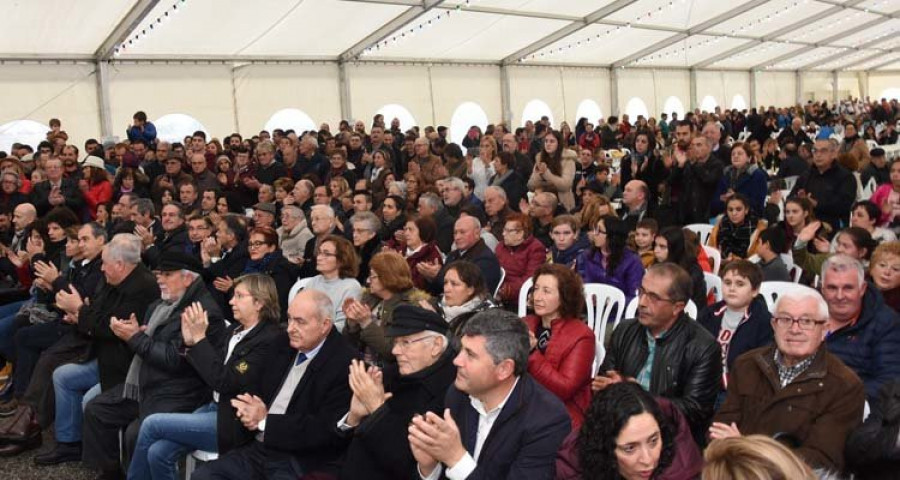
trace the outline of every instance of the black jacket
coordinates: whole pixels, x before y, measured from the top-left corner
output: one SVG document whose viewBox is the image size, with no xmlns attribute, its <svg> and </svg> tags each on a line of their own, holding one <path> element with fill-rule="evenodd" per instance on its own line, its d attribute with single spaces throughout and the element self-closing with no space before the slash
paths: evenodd
<svg viewBox="0 0 900 480">
<path fill-rule="evenodd" d="M 551 479 L 555 470 L 555 460 L 558 449 L 571 429 L 571 422 L 562 401 L 555 395 L 536 382 L 530 375 L 524 374 L 519 379 L 486 438 L 479 456 L 476 469 L 468 476 L 466 480 L 535 479 Z M 477 436 L 479 415 L 473 407 L 469 396 L 452 385 L 446 395 L 445 404 L 457 424 L 464 447 L 470 454 L 474 453 L 474 441 Z"/>
<path fill-rule="evenodd" d="M 670 399 L 681 411 L 688 421 L 695 439 L 700 445 L 704 444 L 710 421 L 713 415 L 715 402 L 720 390 L 722 369 L 721 350 L 714 337 L 698 323 L 683 313 L 663 338 L 658 338 L 650 382 L 650 393 Z M 647 329 L 634 318 L 622 322 L 613 332 L 609 348 L 599 372 L 617 371 L 624 377 L 637 378 L 648 356 Z"/>
<path fill-rule="evenodd" d="M 281 310 L 281 321 L 285 322 L 287 317 L 288 299 L 288 295 L 291 288 L 298 279 L 300 272 L 300 267 L 292 263 L 284 257 L 279 249 L 274 254 L 273 258 L 264 270 L 260 272 L 272 278 L 275 282 L 278 293 L 279 303 Z M 229 301 L 233 293 L 233 290 L 228 296 Z"/>
<path fill-rule="evenodd" d="M 207 288 L 219 306 L 228 321 L 233 321 L 233 313 L 231 308 L 228 304 L 232 295 L 232 291 L 222 292 L 215 288 L 214 283 L 216 278 L 230 277 L 232 279 L 238 278 L 244 270 L 249 257 L 246 242 L 243 242 L 234 247 L 231 251 L 224 255 L 221 260 L 215 263 L 211 263 L 203 272 L 203 277 L 207 285 Z"/>
<path fill-rule="evenodd" d="M 820 220 L 831 224 L 835 231 L 839 230 L 843 222 L 848 219 L 851 206 L 856 199 L 857 191 L 857 184 L 851 173 L 835 161 L 831 167 L 822 174 L 818 168 L 812 167 L 800 176 L 790 194 L 791 197 L 796 196 L 801 190 L 813 196 L 817 203 L 814 209 L 816 217 Z"/>
<path fill-rule="evenodd" d="M 454 217 L 450 215 L 446 208 L 443 207 L 435 213 L 433 217 L 437 227 L 436 238 L 436 242 L 439 249 L 445 254 L 449 254 L 453 246 L 453 231 L 455 227 L 455 221 Z"/>
<path fill-rule="evenodd" d="M 141 325 L 145 324 L 146 320 L 145 314 L 149 305 L 160 298 L 160 291 L 154 276 L 143 264 L 139 264 L 118 286 L 111 286 L 104 280 L 89 303 L 80 310 L 78 317 L 78 331 L 92 339 L 93 351 L 98 361 L 101 389 L 105 390 L 124 382 L 133 354 L 126 344 L 113 334 L 109 326 L 110 318 L 114 316 L 121 319 L 130 317 L 133 312 Z"/>
<path fill-rule="evenodd" d="M 463 253 L 459 250 L 455 250 L 447 255 L 443 266 L 434 279 L 428 283 L 428 290 L 434 295 L 439 295 L 443 292 L 444 276 L 449 266 L 454 262 L 458 260 L 467 260 L 477 265 L 482 272 L 488 290 L 492 295 L 499 283 L 501 274 L 499 262 L 493 252 L 488 248 L 483 239 L 479 239 L 476 244 Z"/>
<path fill-rule="evenodd" d="M 771 324 L 771 314 L 763 297 L 758 295 L 750 304 L 748 314 L 739 324 L 729 342 L 726 357 L 726 364 L 730 370 L 738 356 L 750 350 L 771 344 L 773 340 L 773 330 Z M 718 340 L 722 322 L 726 308 L 723 300 L 699 311 L 697 321 Z"/>
<path fill-rule="evenodd" d="M 223 455 L 232 449 L 243 445 L 253 439 L 253 433 L 244 428 L 230 402 L 239 394 L 262 395 L 262 381 L 266 370 L 279 350 L 283 349 L 288 340 L 283 329 L 273 323 L 265 322 L 257 325 L 238 342 L 226 363 L 225 358 L 230 338 L 242 325 L 235 323 L 226 332 L 221 347 L 215 346 L 208 336 L 187 350 L 186 359 L 210 388 L 219 393 L 217 417 L 217 438 L 219 455 Z"/>
<path fill-rule="evenodd" d="M 186 360 L 184 343 L 181 331 L 181 317 L 183 310 L 196 301 L 207 311 L 209 324 L 205 335 L 214 346 L 221 348 L 225 326 L 221 311 L 207 290 L 202 279 L 197 278 L 186 290 L 167 319 L 155 329 L 152 337 L 143 332 L 136 333 L 127 343 L 133 353 L 141 357 L 142 361 L 139 377 L 141 394 L 140 407 L 142 412 L 189 412 L 209 401 L 211 392 L 197 372 Z M 156 300 L 147 310 L 144 321 L 149 321 L 154 311 L 163 304 L 163 300 Z"/>
<path fill-rule="evenodd" d="M 352 394 L 347 379 L 349 365 L 356 353 L 337 330 L 333 328 L 316 356 L 312 359 L 291 398 L 285 414 L 267 414 L 264 444 L 268 460 L 284 460 L 291 457 L 299 463 L 303 472 L 338 472 L 338 462 L 346 449 L 346 440 L 337 434 L 335 426 L 340 418 L 348 411 Z M 289 347 L 280 349 L 272 361 L 263 381 L 264 400 L 270 408 L 294 362 L 297 351 Z"/>
<path fill-rule="evenodd" d="M 394 394 L 384 405 L 367 417 L 353 430 L 342 434 L 352 434 L 352 440 L 343 464 L 340 476 L 342 480 L 416 478 L 416 462 L 411 452 L 407 438 L 409 423 L 414 415 L 430 412 L 443 415 L 444 400 L 449 386 L 455 381 L 456 369 L 452 362 L 455 352 L 448 348 L 436 363 L 419 372 L 401 377 L 395 364 L 386 365 L 384 372 L 385 390 Z"/>
<path fill-rule="evenodd" d="M 145 250 L 142 255 L 143 261 L 149 268 L 154 269 L 159 263 L 162 254 L 167 251 L 177 251 L 183 253 L 194 254 L 193 244 L 190 241 L 187 230 L 186 225 L 182 225 L 170 232 L 164 232 L 162 238 Z"/>
<path fill-rule="evenodd" d="M 78 186 L 78 183 L 68 178 L 62 178 L 60 186 L 60 190 L 65 198 L 65 206 L 71 209 L 76 215 L 80 216 L 85 205 L 84 197 Z M 42 217 L 55 207 L 49 203 L 49 196 L 51 189 L 49 180 L 45 180 L 34 185 L 30 195 L 30 201 L 36 208 L 38 217 Z"/>
<path fill-rule="evenodd" d="M 713 196 L 717 188 L 724 171 L 723 165 L 716 157 L 711 155 L 705 163 L 695 163 L 687 162 L 684 167 L 674 166 L 670 178 L 672 184 L 682 183 L 682 187 L 679 199 L 679 208 L 682 224 L 703 223 L 708 223 L 710 218 L 710 207 Z"/>
</svg>

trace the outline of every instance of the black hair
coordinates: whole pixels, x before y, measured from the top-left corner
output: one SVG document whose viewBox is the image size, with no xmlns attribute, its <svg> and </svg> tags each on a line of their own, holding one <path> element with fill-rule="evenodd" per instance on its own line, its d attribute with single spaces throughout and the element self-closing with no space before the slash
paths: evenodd
<svg viewBox="0 0 900 480">
<path fill-rule="evenodd" d="M 777 226 L 771 226 L 760 232 L 759 238 L 760 242 L 764 242 L 768 244 L 773 252 L 777 254 L 785 251 L 787 239 L 784 229 Z"/>
</svg>

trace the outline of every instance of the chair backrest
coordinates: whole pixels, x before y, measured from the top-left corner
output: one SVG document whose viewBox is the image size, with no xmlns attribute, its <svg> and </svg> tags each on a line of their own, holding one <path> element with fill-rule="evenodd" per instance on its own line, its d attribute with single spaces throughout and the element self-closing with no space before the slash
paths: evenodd
<svg viewBox="0 0 900 480">
<path fill-rule="evenodd" d="M 718 275 L 707 272 L 704 272 L 704 278 L 706 285 L 707 297 L 711 291 L 714 295 L 717 302 L 723 300 L 722 281 Z"/>
<path fill-rule="evenodd" d="M 527 305 L 528 295 L 533 286 L 533 278 L 527 278 L 520 289 L 518 299 L 518 307 L 517 312 L 520 318 L 524 318 L 527 314 Z"/>
<path fill-rule="evenodd" d="M 706 245 L 702 245 L 705 252 L 709 258 L 712 263 L 711 267 L 713 274 L 718 275 L 720 270 L 722 260 L 720 251 L 714 247 L 711 247 Z"/>
<path fill-rule="evenodd" d="M 607 327 L 611 320 L 615 326 L 621 321 L 626 306 L 625 295 L 622 291 L 615 287 L 604 284 L 590 283 L 584 285 L 584 292 L 587 311 L 587 322 L 594 332 L 598 345 L 596 352 L 593 371 L 597 371 L 605 356 L 605 349 L 604 345 Z"/>
<path fill-rule="evenodd" d="M 792 190 L 796 183 L 798 178 L 798 176 L 788 176 L 783 178 L 783 179 L 785 183 L 785 187 L 788 191 Z M 782 198 L 787 199 L 787 195 Z"/>
<path fill-rule="evenodd" d="M 774 313 L 776 303 L 779 295 L 786 293 L 799 292 L 816 292 L 816 290 L 804 285 L 792 282 L 776 281 L 764 281 L 760 287 L 759 292 L 764 298 L 770 311 Z"/>
<path fill-rule="evenodd" d="M 500 266 L 500 271 L 501 275 L 500 279 L 494 292 L 493 293 L 493 299 L 497 299 L 499 292 L 500 289 L 504 282 L 506 276 L 506 272 L 504 268 Z"/>
<path fill-rule="evenodd" d="M 871 149 L 878 148 L 879 146 L 877 142 L 873 140 L 866 140 L 867 147 L 871 150 Z"/>
<path fill-rule="evenodd" d="M 700 245 L 706 245 L 708 241 L 714 226 L 711 224 L 698 223 L 696 224 L 690 224 L 683 227 L 684 228 L 690 230 L 698 235 Z"/>
<path fill-rule="evenodd" d="M 789 269 L 789 273 L 794 283 L 799 283 L 802 276 L 803 270 L 800 266 L 796 265 L 792 265 Z"/>
<path fill-rule="evenodd" d="M 289 291 L 288 300 L 289 305 L 293 300 L 297 293 L 304 288 L 309 282 L 311 277 L 308 278 L 298 279 Z"/>
<path fill-rule="evenodd" d="M 869 200 L 877 189 L 878 187 L 877 182 L 873 176 L 862 189 L 860 196 L 860 200 Z"/>
</svg>

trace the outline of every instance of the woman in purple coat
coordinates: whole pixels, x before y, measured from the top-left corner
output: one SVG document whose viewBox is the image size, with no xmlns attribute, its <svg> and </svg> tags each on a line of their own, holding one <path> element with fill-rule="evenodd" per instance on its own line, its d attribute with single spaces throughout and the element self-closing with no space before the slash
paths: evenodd
<svg viewBox="0 0 900 480">
<path fill-rule="evenodd" d="M 626 304 L 634 298 L 642 280 L 644 269 L 638 255 L 626 247 L 628 233 L 626 225 L 622 220 L 614 216 L 609 215 L 601 218 L 593 230 L 592 247 L 583 251 L 577 262 L 577 270 L 585 283 L 600 283 L 613 286 L 621 290 L 625 294 Z"/>
</svg>

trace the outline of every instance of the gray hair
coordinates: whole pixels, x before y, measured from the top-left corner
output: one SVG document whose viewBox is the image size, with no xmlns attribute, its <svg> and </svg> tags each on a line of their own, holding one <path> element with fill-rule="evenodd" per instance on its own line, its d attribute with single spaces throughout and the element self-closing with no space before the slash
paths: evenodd
<svg viewBox="0 0 900 480">
<path fill-rule="evenodd" d="M 425 202 L 428 206 L 438 212 L 443 206 L 442 202 L 438 195 L 433 192 L 427 192 L 420 195 L 419 200 Z"/>
<path fill-rule="evenodd" d="M 653 265 L 647 270 L 646 275 L 654 274 L 666 278 L 671 281 L 667 294 L 674 302 L 686 302 L 691 298 L 693 290 L 693 282 L 688 272 L 680 266 L 674 263 L 668 262 L 658 263 Z"/>
<path fill-rule="evenodd" d="M 286 213 L 292 218 L 299 218 L 304 215 L 304 214 L 301 208 L 295 205 L 286 205 L 282 207 L 282 213 Z"/>
<path fill-rule="evenodd" d="M 137 265 L 141 260 L 140 256 L 142 243 L 139 237 L 130 233 L 121 233 L 114 236 L 110 242 L 105 247 L 108 261 L 117 261 L 132 265 Z"/>
<path fill-rule="evenodd" d="M 457 177 L 451 177 L 444 180 L 445 186 L 448 188 L 453 188 L 458 190 L 462 192 L 466 192 L 466 186 L 465 182 L 461 179 Z"/>
<path fill-rule="evenodd" d="M 500 197 L 505 201 L 508 202 L 508 196 L 504 189 L 498 186 L 489 186 L 485 188 L 485 197 L 488 192 L 492 192 L 496 194 Z"/>
<path fill-rule="evenodd" d="M 515 367 L 514 371 L 517 376 L 521 376 L 526 372 L 530 348 L 528 330 L 524 323 L 516 314 L 497 308 L 492 308 L 476 314 L 466 323 L 461 332 L 461 336 L 481 336 L 485 338 L 485 347 L 495 365 L 507 359 L 513 360 Z"/>
<path fill-rule="evenodd" d="M 830 271 L 840 273 L 852 269 L 856 269 L 858 280 L 858 286 L 862 286 L 865 281 L 865 269 L 860 261 L 852 257 L 840 254 L 830 256 L 823 264 L 821 269 L 822 283 L 824 284 L 826 276 L 826 272 Z"/>
<path fill-rule="evenodd" d="M 144 215 L 155 216 L 155 206 L 152 200 L 147 198 L 140 198 L 135 201 L 133 206 L 136 207 L 137 211 L 140 215 Z"/>
<path fill-rule="evenodd" d="M 537 196 L 548 203 L 551 211 L 555 211 L 557 207 L 559 202 L 558 198 L 555 194 L 548 192 L 542 192 L 537 194 Z"/>
<path fill-rule="evenodd" d="M 82 229 L 86 227 L 90 229 L 91 236 L 95 238 L 103 238 L 105 242 L 108 238 L 107 230 L 97 222 L 93 221 L 82 225 Z"/>
<path fill-rule="evenodd" d="M 825 320 L 829 318 L 828 304 L 819 292 L 811 288 L 805 288 L 794 291 L 788 291 L 778 296 L 773 310 L 777 312 L 782 302 L 787 300 L 799 302 L 809 299 L 816 301 L 816 320 Z"/>
<path fill-rule="evenodd" d="M 363 211 L 353 215 L 350 220 L 352 225 L 363 224 L 371 231 L 377 234 L 379 231 L 381 226 L 381 222 L 375 214 L 369 211 Z"/>
<path fill-rule="evenodd" d="M 312 213 L 319 212 L 325 214 L 328 218 L 333 219 L 336 217 L 334 210 L 331 206 L 327 205 L 315 205 L 311 207 L 310 216 L 312 216 Z"/>
<path fill-rule="evenodd" d="M 0 174 L 0 177 L 4 177 L 9 176 L 13 177 L 17 188 L 21 188 L 22 184 L 22 181 L 17 171 L 13 169 L 10 168 L 3 170 L 2 174 Z"/>
</svg>

